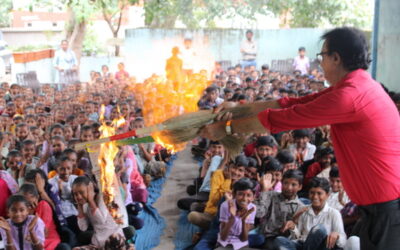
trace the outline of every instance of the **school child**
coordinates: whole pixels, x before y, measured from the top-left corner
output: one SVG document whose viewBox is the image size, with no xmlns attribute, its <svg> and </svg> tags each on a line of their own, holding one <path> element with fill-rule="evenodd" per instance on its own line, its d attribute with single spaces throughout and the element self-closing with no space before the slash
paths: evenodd
<svg viewBox="0 0 400 250">
<path fill-rule="evenodd" d="M 80 176 L 84 175 L 85 173 L 82 169 L 78 168 L 78 164 L 79 162 L 77 153 L 72 149 L 70 148 L 68 148 L 64 150 L 62 154 L 63 156 L 67 156 L 70 161 L 71 161 L 73 169 L 72 172 L 73 175 Z M 49 179 L 52 178 L 57 175 L 57 171 L 55 170 L 49 172 L 48 177 Z"/>
<path fill-rule="evenodd" d="M 329 178 L 331 190 L 329 197 L 327 202 L 329 206 L 338 210 L 339 211 L 341 211 L 344 207 L 350 200 L 345 191 L 342 184 L 339 174 L 339 169 L 336 167 L 332 167 L 329 174 Z"/>
<path fill-rule="evenodd" d="M 0 233 L 4 243 L 6 250 L 40 250 L 44 249 L 45 233 L 45 226 L 42 220 L 38 216 L 29 215 L 29 204 L 23 195 L 12 195 L 7 201 L 7 207 L 9 219 L 0 218 Z"/>
<path fill-rule="evenodd" d="M 80 230 L 87 231 L 90 223 L 93 227 L 94 233 L 92 237 L 91 244 L 98 248 L 104 247 L 106 241 L 112 234 L 118 234 L 124 237 L 122 229 L 114 220 L 111 216 L 100 194 L 95 192 L 94 185 L 87 176 L 81 176 L 76 178 L 73 184 L 72 189 L 73 196 L 77 204 L 78 210 L 78 223 Z M 78 248 L 82 250 L 82 247 Z M 91 249 L 89 247 L 85 249 Z"/>
<path fill-rule="evenodd" d="M 255 143 L 255 149 L 253 155 L 254 157 L 257 161 L 259 166 L 261 166 L 263 159 L 269 156 L 271 157 L 275 157 L 278 151 L 278 146 L 275 140 L 272 136 L 261 136 L 259 137 L 258 137 Z"/>
<path fill-rule="evenodd" d="M 44 200 L 41 200 L 38 192 L 34 184 L 27 183 L 22 185 L 20 189 L 19 193 L 24 196 L 29 203 L 30 215 L 37 215 L 44 222 L 45 226 L 45 236 L 44 249 L 70 249 L 70 247 L 64 243 L 61 243 L 60 235 L 57 230 L 56 222 L 54 220 L 53 214 L 53 210 L 50 204 Z"/>
<path fill-rule="evenodd" d="M 306 186 L 312 178 L 316 176 L 326 169 L 330 169 L 332 162 L 334 158 L 334 154 L 333 150 L 329 147 L 325 147 L 327 148 L 318 148 L 318 149 L 315 155 L 315 162 L 308 166 L 306 172 L 305 176 L 304 185 Z"/>
<path fill-rule="evenodd" d="M 65 137 L 56 135 L 51 138 L 50 143 L 51 141 L 51 146 L 46 154 L 42 157 L 41 162 L 45 161 L 45 163 L 39 167 L 44 171 L 47 174 L 53 170 L 56 170 L 57 162 L 58 159 L 62 156 L 62 152 L 64 151 L 66 147 L 66 143 L 64 138 Z"/>
<path fill-rule="evenodd" d="M 23 180 L 23 173 L 21 170 L 23 167 L 22 157 L 21 153 L 17 150 L 13 150 L 9 152 L 7 157 L 5 161 L 5 166 L 7 170 L 7 171 L 14 179 L 18 184 L 22 184 Z"/>
<path fill-rule="evenodd" d="M 69 226 L 71 230 L 75 231 L 78 230 L 77 226 L 76 217 L 78 213 L 73 203 L 72 192 L 72 185 L 73 181 L 78 177 L 72 174 L 73 168 L 73 163 L 69 160 L 68 156 L 62 156 L 57 162 L 56 168 L 57 174 L 52 178 L 48 181 L 51 186 L 52 184 L 51 190 L 54 194 L 58 194 L 59 198 L 61 202 L 61 211 Z"/>
<path fill-rule="evenodd" d="M 314 177 L 310 182 L 309 198 L 312 202 L 302 213 L 299 217 L 297 224 L 293 223 L 288 227 L 292 232 L 296 240 L 291 240 L 284 237 L 277 237 L 276 241 L 279 246 L 289 249 L 337 249 L 338 247 L 342 248 L 345 246 L 347 239 L 344 229 L 343 222 L 339 211 L 330 207 L 326 202 L 329 196 L 330 186 L 328 180 L 324 179 L 325 178 Z"/>
<path fill-rule="evenodd" d="M 281 192 L 282 187 L 282 183 L 281 183 L 283 172 L 283 168 L 279 161 L 274 158 L 270 157 L 264 158 L 261 168 L 261 171 L 262 175 L 270 173 L 272 175 L 274 184 L 272 188 L 274 191 Z"/>
<path fill-rule="evenodd" d="M 300 130 L 295 130 L 293 131 L 293 135 L 294 143 L 290 145 L 289 144 L 289 149 L 295 157 L 296 158 L 296 162 L 300 165 L 305 161 L 313 159 L 315 151 L 316 151 L 316 146 L 310 143 L 310 132 L 306 129 L 298 129 Z"/>
<path fill-rule="evenodd" d="M 248 245 L 248 232 L 253 228 L 256 212 L 256 206 L 252 203 L 254 198 L 254 184 L 249 178 L 241 178 L 233 184 L 233 199 L 227 200 L 221 204 L 219 215 L 220 227 L 220 231 L 218 237 L 218 241 L 219 249 L 242 249 Z"/>
</svg>

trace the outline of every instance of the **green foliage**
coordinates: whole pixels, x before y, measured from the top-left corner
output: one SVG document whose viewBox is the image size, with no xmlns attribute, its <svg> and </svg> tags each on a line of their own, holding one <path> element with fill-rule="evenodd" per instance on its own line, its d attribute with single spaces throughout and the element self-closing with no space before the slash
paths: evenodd
<svg viewBox="0 0 400 250">
<path fill-rule="evenodd" d="M 287 17 L 287 21 L 286 25 L 292 27 L 322 27 L 344 25 L 350 25 L 368 29 L 372 22 L 373 11 L 370 0 L 287 0 L 162 0 L 144 0 L 145 16 L 145 22 L 146 26 L 160 28 L 173 28 L 177 20 L 181 21 L 187 28 L 211 28 L 215 27 L 215 20 L 222 17 L 229 19 L 240 17 L 254 22 L 256 14 L 267 15 L 272 15 L 280 18 Z"/>
<path fill-rule="evenodd" d="M 11 47 L 11 50 L 14 52 L 21 52 L 36 51 L 45 49 L 49 49 L 54 48 L 50 45 L 46 45 L 42 44 L 43 45 L 27 45 L 16 47 L 15 48 Z"/>
<path fill-rule="evenodd" d="M 10 24 L 11 19 L 10 18 L 10 12 L 12 9 L 12 0 L 2 0 L 1 4 L 0 5 L 0 27 L 8 27 Z"/>
<path fill-rule="evenodd" d="M 97 39 L 97 36 L 89 26 L 86 32 L 82 46 L 82 53 L 89 56 L 90 55 L 96 55 L 103 54 L 106 52 L 105 48 L 103 48 Z"/>
</svg>

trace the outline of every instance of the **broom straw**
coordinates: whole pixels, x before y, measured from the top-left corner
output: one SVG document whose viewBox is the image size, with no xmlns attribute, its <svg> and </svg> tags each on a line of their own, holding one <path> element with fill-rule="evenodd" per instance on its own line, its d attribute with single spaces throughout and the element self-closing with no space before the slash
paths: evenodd
<svg viewBox="0 0 400 250">
<path fill-rule="evenodd" d="M 116 141 L 139 135 L 146 135 L 159 132 L 160 137 L 172 144 L 177 144 L 189 141 L 197 137 L 200 130 L 205 125 L 213 123 L 217 115 L 210 110 L 199 110 L 201 111 L 183 114 L 179 116 L 171 118 L 159 124 L 130 131 L 122 134 L 87 142 L 80 143 L 75 145 L 75 149 L 79 150 L 87 148 L 111 141 Z M 245 104 L 223 110 L 220 114 L 224 114 L 228 112 L 232 112 L 232 119 L 240 119 L 254 115 L 250 106 Z"/>
</svg>

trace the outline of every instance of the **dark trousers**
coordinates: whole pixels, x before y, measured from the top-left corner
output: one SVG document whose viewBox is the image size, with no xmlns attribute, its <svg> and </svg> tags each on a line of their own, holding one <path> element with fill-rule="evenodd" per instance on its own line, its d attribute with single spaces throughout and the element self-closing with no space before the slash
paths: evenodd
<svg viewBox="0 0 400 250">
<path fill-rule="evenodd" d="M 356 235 L 360 237 L 361 249 L 364 250 L 396 250 L 400 249 L 400 199 L 382 203 L 381 203 L 364 206 L 359 206 L 361 213 L 361 218 L 354 227 L 353 232 Z"/>
<path fill-rule="evenodd" d="M 178 199 L 177 205 L 179 209 L 190 211 L 190 209 L 191 205 L 195 202 L 204 202 L 208 201 L 209 196 L 209 192 L 200 192 L 198 194 L 187 198 L 183 198 L 179 200 Z"/>
</svg>

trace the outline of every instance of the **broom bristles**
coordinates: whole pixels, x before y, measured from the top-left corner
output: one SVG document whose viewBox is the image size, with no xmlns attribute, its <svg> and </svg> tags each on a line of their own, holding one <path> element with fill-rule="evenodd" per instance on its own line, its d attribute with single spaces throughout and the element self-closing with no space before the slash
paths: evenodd
<svg viewBox="0 0 400 250">
<path fill-rule="evenodd" d="M 242 152 L 243 148 L 244 143 L 245 145 L 246 137 L 242 136 L 238 136 L 240 137 L 229 135 L 231 136 L 227 136 L 220 140 L 220 142 L 228 152 L 230 157 L 232 160 L 238 155 Z"/>
<path fill-rule="evenodd" d="M 213 122 L 217 114 L 213 114 L 211 110 L 200 110 L 202 111 L 184 114 L 177 117 L 171 118 L 162 123 L 165 129 L 157 133 L 162 140 L 167 142 L 170 144 L 180 144 L 191 140 L 197 137 L 202 127 Z M 221 144 L 223 144 L 233 158 L 241 152 L 245 139 L 240 137 L 231 136 L 227 136 L 221 140 Z M 251 108 L 247 105 L 241 105 L 236 107 L 227 109 L 220 113 L 232 112 L 232 119 L 238 119 L 252 116 Z"/>
</svg>

